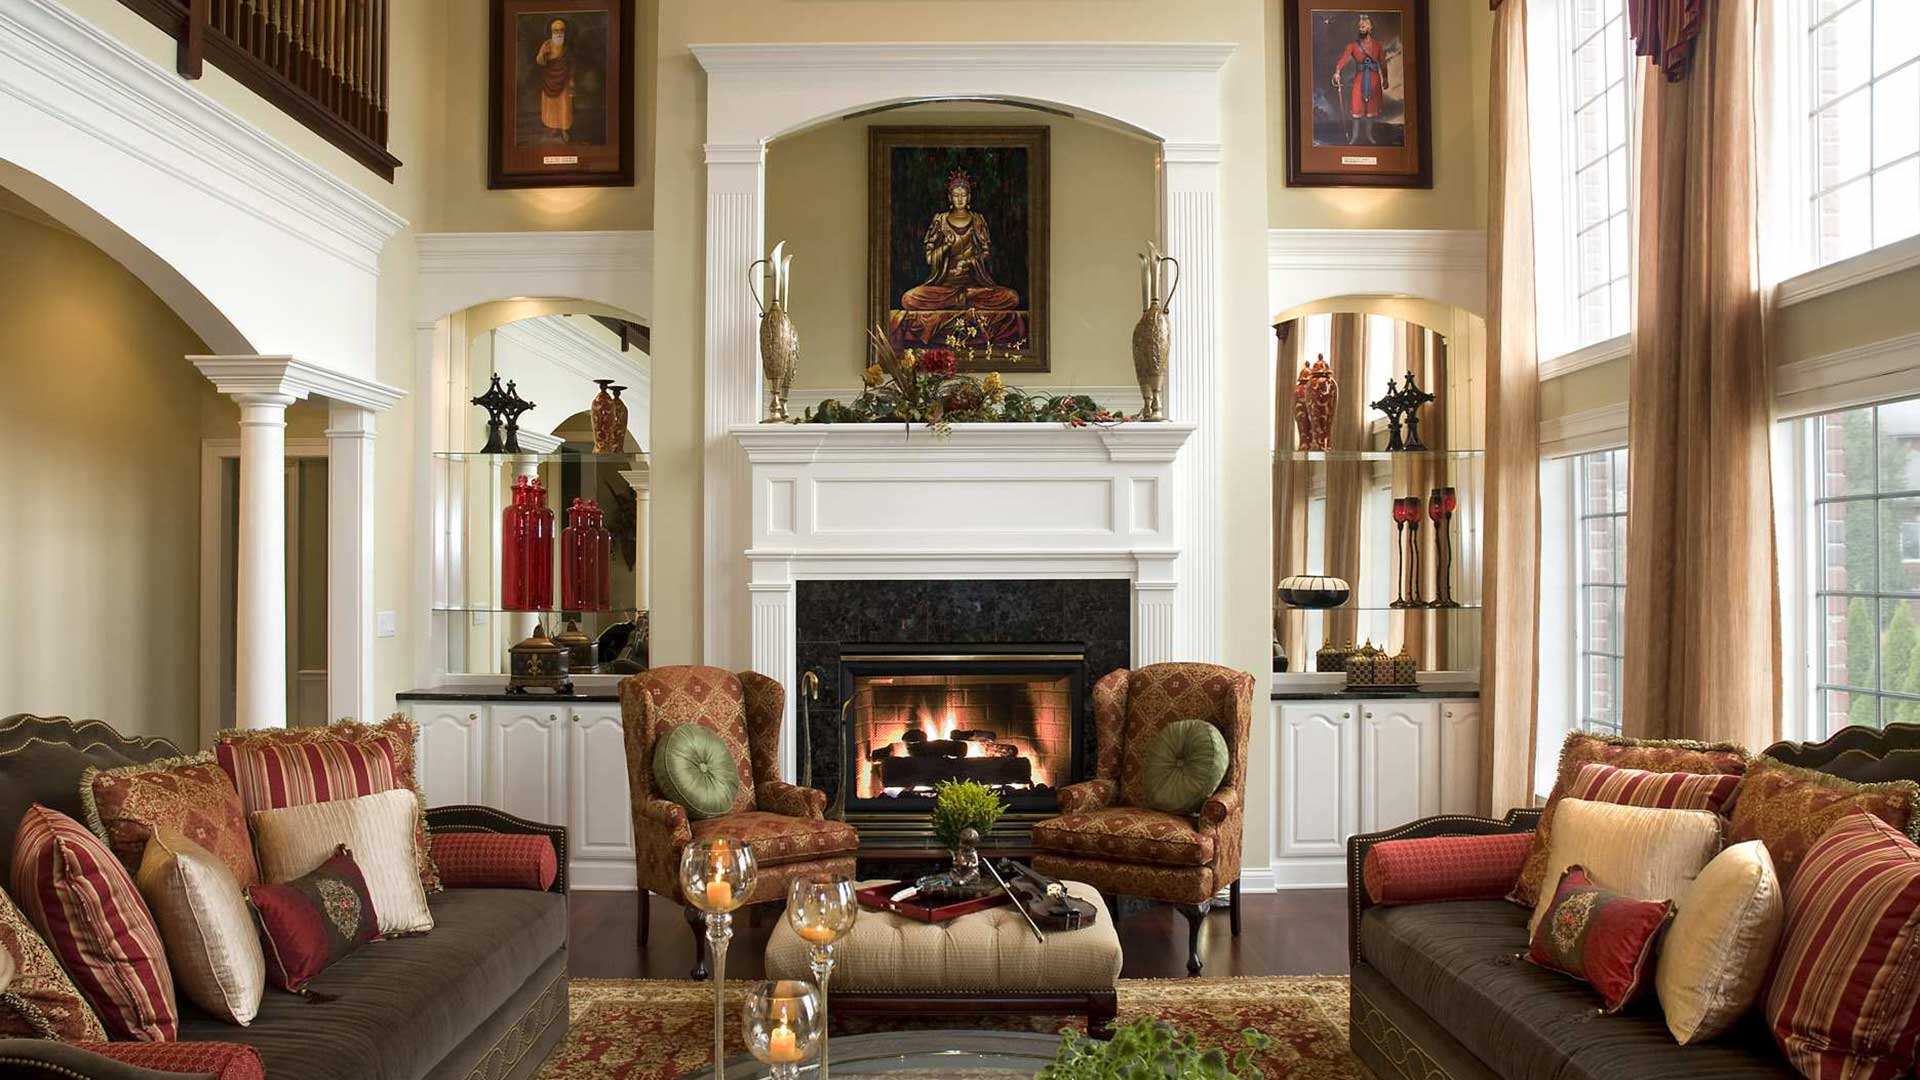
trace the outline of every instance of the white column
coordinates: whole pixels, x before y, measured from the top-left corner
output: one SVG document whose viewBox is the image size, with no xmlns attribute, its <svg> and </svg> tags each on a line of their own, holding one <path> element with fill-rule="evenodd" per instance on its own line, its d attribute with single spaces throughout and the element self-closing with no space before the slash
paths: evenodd
<svg viewBox="0 0 1920 1080">
<path fill-rule="evenodd" d="M 777 755 L 777 766 L 783 779 L 792 783 L 797 777 L 796 749 L 797 743 L 796 715 L 798 686 L 796 664 L 794 586 L 786 564 L 774 566 L 755 566 L 756 580 L 747 586 L 751 601 L 751 669 L 775 680 L 787 689 Z"/>
<path fill-rule="evenodd" d="M 636 499 L 635 519 L 634 604 L 639 611 L 650 611 L 650 509 L 651 493 L 649 456 L 641 453 L 639 467 L 619 472 L 634 490 Z"/>
<path fill-rule="evenodd" d="M 757 353 L 757 312 L 748 290 L 748 266 L 763 254 L 764 145 L 707 145 L 707 200 L 706 265 L 704 481 L 703 662 L 732 669 L 744 666 L 750 649 L 745 631 L 749 605 L 745 554 L 750 542 L 748 467 L 745 453 L 729 433 L 733 425 L 756 422 L 760 418 L 761 376 Z"/>
<path fill-rule="evenodd" d="M 329 407 L 328 446 L 328 588 L 327 635 L 328 723 L 349 717 L 369 723 L 376 719 L 374 702 L 374 595 L 375 411 L 365 406 L 334 400 Z"/>
<path fill-rule="evenodd" d="M 1219 236 L 1219 145 L 1171 142 L 1164 147 L 1166 250 L 1180 263 L 1180 283 L 1169 314 L 1172 338 L 1168 411 L 1172 419 L 1195 423 L 1198 428 L 1179 453 L 1174 472 L 1180 527 L 1179 596 L 1172 633 L 1178 652 L 1165 658 L 1221 662 L 1224 607 L 1224 531 L 1221 471 Z"/>
<path fill-rule="evenodd" d="M 287 393 L 234 394 L 240 406 L 240 464 L 237 563 L 236 670 L 236 721 L 240 728 L 284 727 L 287 723 L 287 602 L 285 582 L 285 411 L 295 398 Z"/>
</svg>

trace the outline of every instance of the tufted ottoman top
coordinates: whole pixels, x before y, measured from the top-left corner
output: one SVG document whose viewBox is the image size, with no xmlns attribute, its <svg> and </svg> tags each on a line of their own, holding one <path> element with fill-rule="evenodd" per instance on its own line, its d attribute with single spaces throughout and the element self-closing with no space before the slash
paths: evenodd
<svg viewBox="0 0 1920 1080">
<path fill-rule="evenodd" d="M 1122 951 L 1112 920 L 1097 890 L 1087 884 L 1064 881 L 1071 896 L 1093 903 L 1099 914 L 1091 926 L 1071 931 L 1048 931 L 1045 944 L 1037 941 L 1022 915 L 1011 905 L 998 906 L 943 923 L 927 924 L 889 912 L 862 909 L 851 932 L 837 944 L 830 986 L 834 990 L 1058 992 L 1113 989 L 1122 967 Z M 771 936 L 764 955 L 768 978 L 812 981 L 807 946 L 783 917 Z M 859 882 L 860 888 L 885 882 Z"/>
</svg>

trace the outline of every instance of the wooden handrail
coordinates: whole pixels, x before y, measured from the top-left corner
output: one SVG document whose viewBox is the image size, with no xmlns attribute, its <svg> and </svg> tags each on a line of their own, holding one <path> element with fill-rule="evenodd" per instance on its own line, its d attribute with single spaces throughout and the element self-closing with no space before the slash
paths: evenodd
<svg viewBox="0 0 1920 1080">
<path fill-rule="evenodd" d="M 401 162 L 387 151 L 389 103 L 387 67 L 390 0 L 120 0 L 125 5 L 174 38 L 178 45 L 177 71 L 187 79 L 198 79 L 208 61 L 389 182 Z"/>
</svg>

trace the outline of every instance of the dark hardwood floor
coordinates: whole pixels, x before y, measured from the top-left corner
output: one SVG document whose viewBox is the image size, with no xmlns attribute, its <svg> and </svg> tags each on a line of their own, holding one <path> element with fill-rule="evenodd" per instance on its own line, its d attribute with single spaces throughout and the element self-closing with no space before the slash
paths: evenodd
<svg viewBox="0 0 1920 1080">
<path fill-rule="evenodd" d="M 1345 890 L 1315 890 L 1243 895 L 1243 935 L 1232 938 L 1224 906 L 1210 916 L 1201 942 L 1206 976 L 1346 974 Z M 693 962 L 691 933 L 679 908 L 657 897 L 651 904 L 650 946 L 643 954 L 636 941 L 637 894 L 624 892 L 573 892 L 571 896 L 571 974 L 578 977 L 649 978 L 686 978 Z M 1186 921 L 1172 906 L 1153 906 L 1135 910 L 1130 904 L 1117 925 L 1125 956 L 1123 978 L 1184 978 L 1187 936 Z M 757 919 L 744 912 L 735 916 L 735 935 L 728 952 L 728 978 L 758 978 L 764 975 L 762 955 L 777 913 L 769 905 Z"/>
</svg>

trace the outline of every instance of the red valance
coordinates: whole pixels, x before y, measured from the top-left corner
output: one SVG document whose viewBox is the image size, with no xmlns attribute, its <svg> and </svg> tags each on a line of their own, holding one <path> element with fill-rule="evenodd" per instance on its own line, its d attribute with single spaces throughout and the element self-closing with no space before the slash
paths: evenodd
<svg viewBox="0 0 1920 1080">
<path fill-rule="evenodd" d="M 1669 81 L 1677 81 L 1685 77 L 1691 62 L 1696 42 L 1704 21 L 1707 0 L 1627 0 L 1628 27 L 1637 55 L 1649 57 L 1656 68 L 1662 70 Z"/>
</svg>

